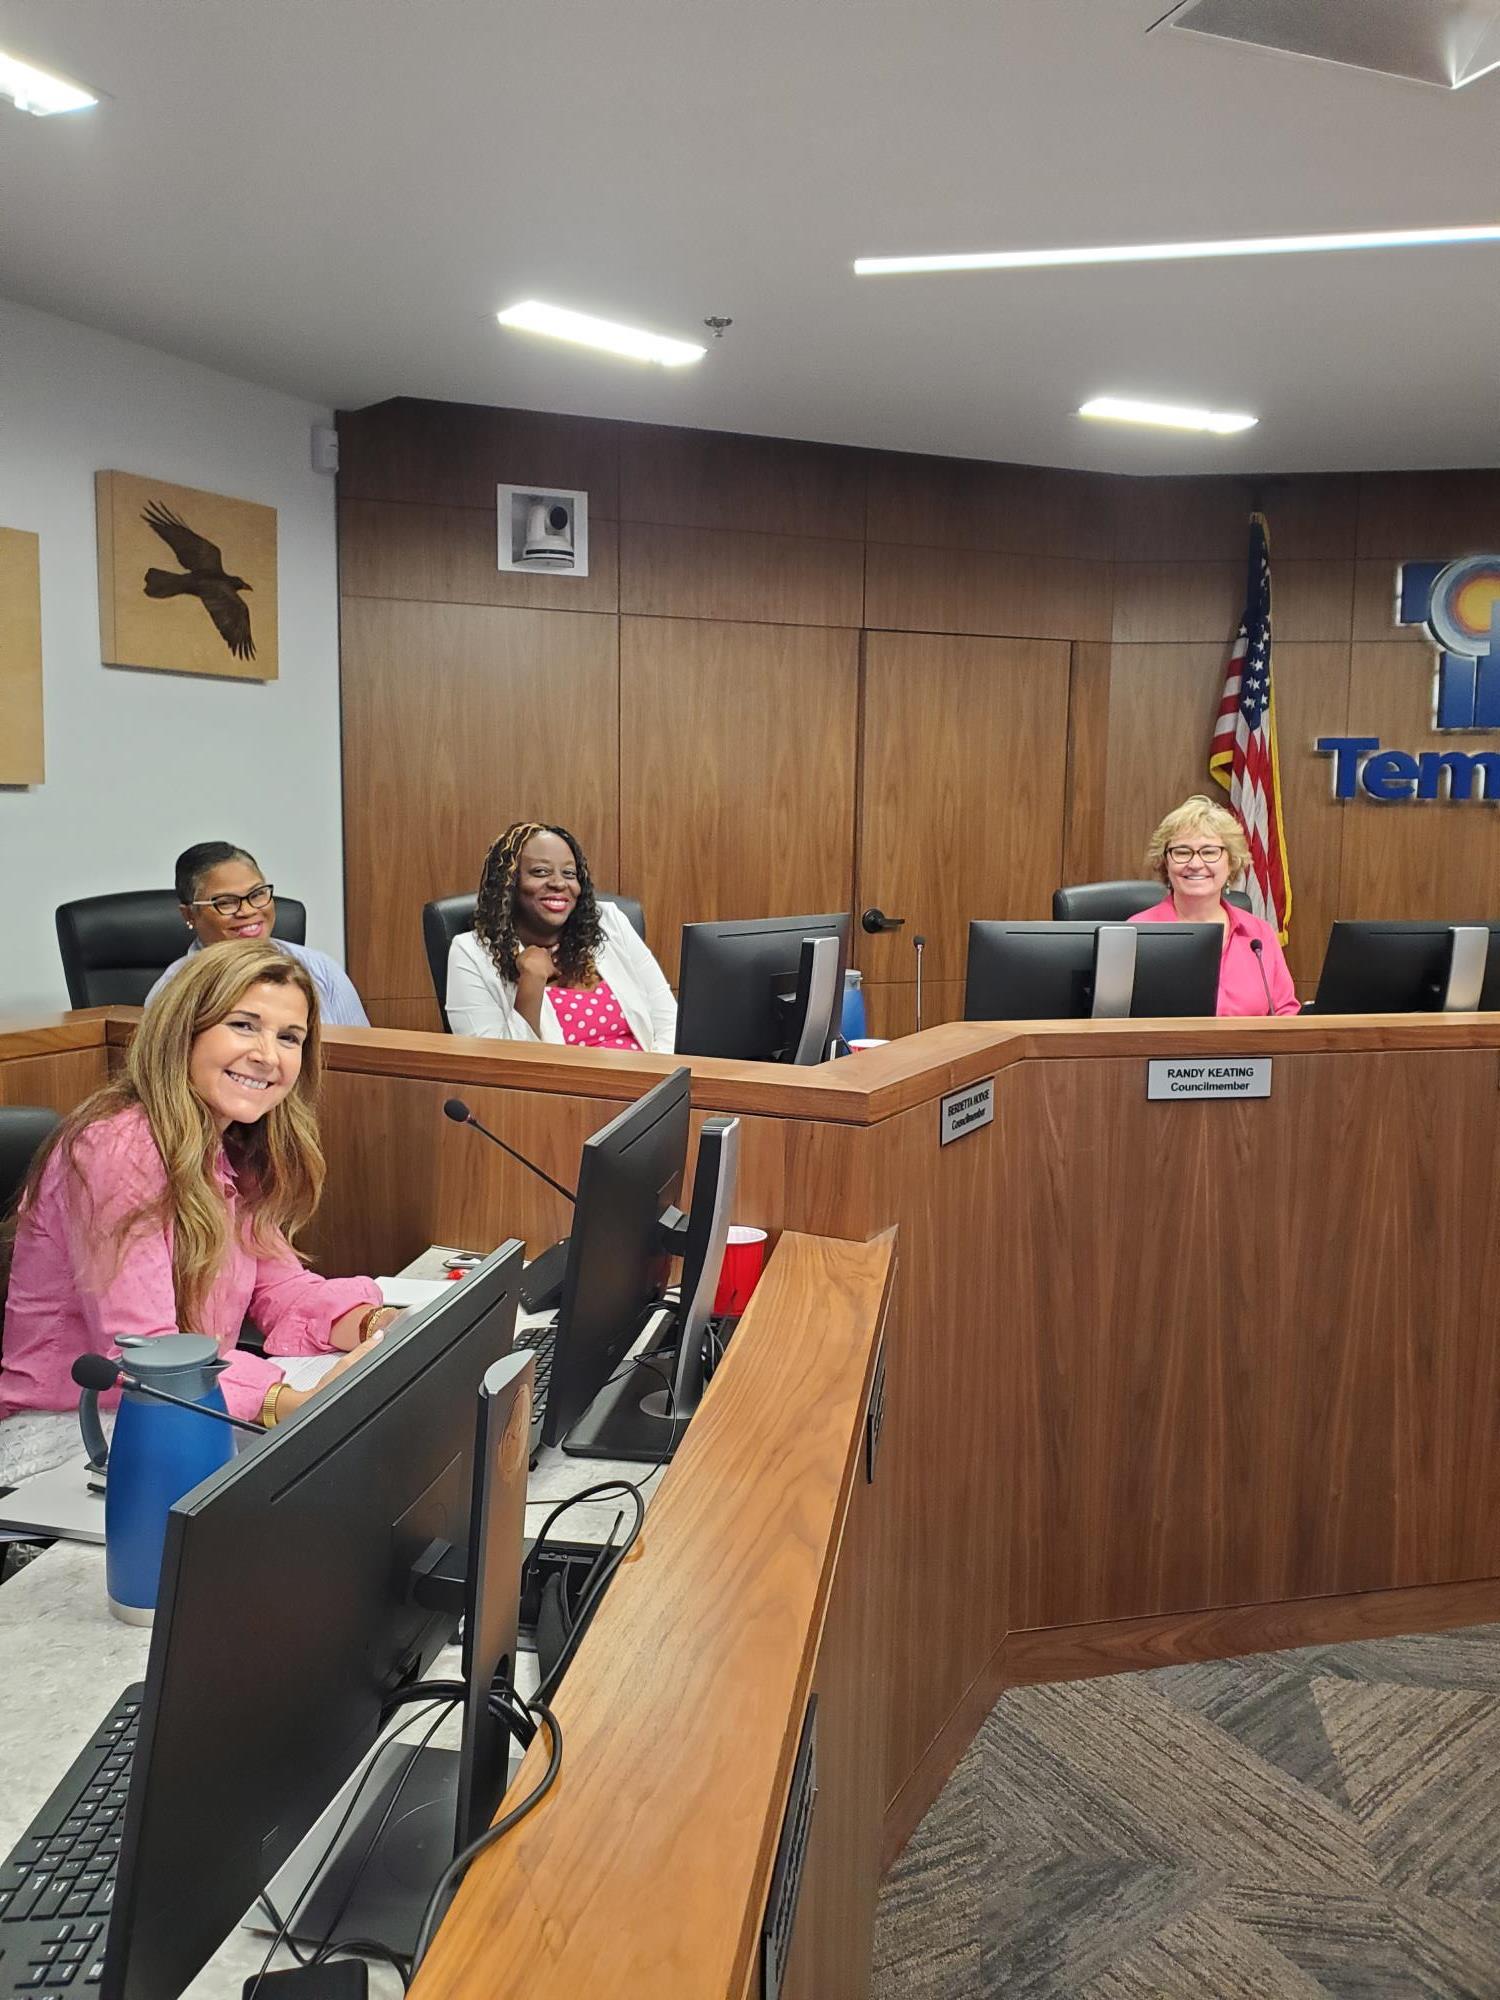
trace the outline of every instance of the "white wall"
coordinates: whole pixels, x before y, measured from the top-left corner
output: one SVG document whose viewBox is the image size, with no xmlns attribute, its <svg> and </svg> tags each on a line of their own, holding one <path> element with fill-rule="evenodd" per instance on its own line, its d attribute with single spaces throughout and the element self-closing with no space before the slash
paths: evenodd
<svg viewBox="0 0 1500 2000">
<path fill-rule="evenodd" d="M 308 942 L 344 959 L 334 480 L 310 469 L 310 426 L 331 420 L 330 412 L 92 330 L 0 301 L 0 524 L 40 534 L 46 778 L 37 788 L 0 788 L 0 1016 L 28 1015 L 67 1007 L 52 918 L 56 904 L 84 894 L 170 884 L 176 853 L 197 839 L 230 839 L 252 850 L 273 882 L 308 905 Z M 102 667 L 100 662 L 93 474 L 102 468 L 129 471 L 272 505 L 278 509 L 280 679 L 263 684 Z"/>
</svg>

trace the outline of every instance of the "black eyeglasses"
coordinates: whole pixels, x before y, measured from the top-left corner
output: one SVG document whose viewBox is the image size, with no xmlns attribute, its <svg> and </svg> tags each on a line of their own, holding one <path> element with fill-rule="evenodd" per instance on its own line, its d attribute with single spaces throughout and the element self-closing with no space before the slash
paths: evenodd
<svg viewBox="0 0 1500 2000">
<path fill-rule="evenodd" d="M 252 910 L 264 909 L 272 900 L 274 893 L 273 885 L 262 882 L 243 894 L 221 894 L 205 899 L 196 899 L 188 906 L 193 908 L 212 907 L 217 913 L 226 918 L 236 915 L 242 907 Z"/>
</svg>

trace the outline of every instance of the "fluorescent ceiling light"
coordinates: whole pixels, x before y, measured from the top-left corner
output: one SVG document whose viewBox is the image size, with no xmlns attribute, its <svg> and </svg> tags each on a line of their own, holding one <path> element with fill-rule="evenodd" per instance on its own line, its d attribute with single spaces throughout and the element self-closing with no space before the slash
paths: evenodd
<svg viewBox="0 0 1500 2000">
<path fill-rule="evenodd" d="M 95 106 L 99 101 L 96 95 L 65 79 L 37 68 L 0 49 L 0 95 L 9 98 L 18 109 L 40 117 Z"/>
<path fill-rule="evenodd" d="M 635 360 L 673 367 L 699 361 L 706 352 L 706 347 L 530 299 L 497 313 L 501 326 L 542 334 Z"/>
<path fill-rule="evenodd" d="M 1258 423 L 1258 417 L 1245 413 L 1212 411 L 1207 409 L 1172 405 L 1116 396 L 1098 396 L 1080 405 L 1078 415 L 1091 419 L 1157 426 L 1180 430 L 1229 434 L 1249 429 Z"/>
<path fill-rule="evenodd" d="M 1184 242 L 895 257 L 856 258 L 853 271 L 860 275 L 1034 268 L 1314 253 L 1349 250 L 1472 244 L 1500 241 L 1500 224 L 1463 227 L 1260 237 Z"/>
</svg>

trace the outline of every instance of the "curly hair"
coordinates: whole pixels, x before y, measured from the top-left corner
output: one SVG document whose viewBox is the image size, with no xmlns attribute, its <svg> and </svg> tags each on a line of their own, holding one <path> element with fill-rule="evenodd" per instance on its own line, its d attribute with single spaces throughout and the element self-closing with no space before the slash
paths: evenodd
<svg viewBox="0 0 1500 2000">
<path fill-rule="evenodd" d="M 520 856 L 527 843 L 538 834 L 551 834 L 562 840 L 571 851 L 578 875 L 578 898 L 558 938 L 557 975 L 563 985 L 587 988 L 597 983 L 596 957 L 603 943 L 603 931 L 592 877 L 577 839 L 564 827 L 531 822 L 516 822 L 493 843 L 484 861 L 473 928 L 503 980 L 513 985 L 517 981 L 522 943 L 514 923 Z"/>
</svg>

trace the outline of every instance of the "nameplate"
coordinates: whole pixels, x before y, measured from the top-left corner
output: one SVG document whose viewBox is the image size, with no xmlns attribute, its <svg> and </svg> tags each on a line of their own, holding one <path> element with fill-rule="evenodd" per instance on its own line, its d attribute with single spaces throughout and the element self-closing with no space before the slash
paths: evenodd
<svg viewBox="0 0 1500 2000">
<path fill-rule="evenodd" d="M 1268 1098 L 1271 1092 L 1272 1058 L 1220 1059 L 1148 1061 L 1148 1100 L 1230 1098 Z"/>
<path fill-rule="evenodd" d="M 992 1122 L 994 1115 L 994 1078 L 943 1097 L 940 1108 L 940 1145 L 946 1145 Z"/>
</svg>

